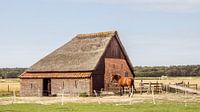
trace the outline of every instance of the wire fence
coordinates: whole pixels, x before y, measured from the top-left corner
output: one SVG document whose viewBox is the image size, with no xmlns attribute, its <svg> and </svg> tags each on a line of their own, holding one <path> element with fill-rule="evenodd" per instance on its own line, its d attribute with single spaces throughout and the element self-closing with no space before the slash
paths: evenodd
<svg viewBox="0 0 200 112">
<path fill-rule="evenodd" d="M 13 91 L 13 96 L 9 97 L 1 97 L 0 100 L 0 105 L 12 104 L 17 103 L 28 103 L 47 104 L 53 104 L 57 103 L 61 105 L 63 105 L 66 103 L 96 103 L 100 104 L 105 103 L 114 103 L 120 105 L 128 105 L 136 103 L 144 103 L 149 102 L 156 105 L 157 104 L 164 102 L 172 102 L 181 103 L 185 105 L 186 106 L 192 103 L 200 103 L 200 95 L 194 94 L 178 94 L 174 93 L 166 94 L 154 94 L 153 88 L 151 94 L 136 94 L 132 97 L 127 96 L 129 95 L 119 96 L 106 96 L 88 97 L 82 97 L 64 96 L 64 94 L 59 95 L 61 96 L 53 97 L 18 97 L 15 95 L 15 91 Z"/>
</svg>

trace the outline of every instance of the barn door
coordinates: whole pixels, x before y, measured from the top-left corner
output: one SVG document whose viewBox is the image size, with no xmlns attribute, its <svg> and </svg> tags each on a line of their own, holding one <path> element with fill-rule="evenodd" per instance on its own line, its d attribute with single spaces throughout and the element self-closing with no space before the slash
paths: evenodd
<svg viewBox="0 0 200 112">
<path fill-rule="evenodd" d="M 43 80 L 43 96 L 50 96 L 51 94 L 51 79 L 50 78 L 46 78 L 44 79 Z"/>
</svg>

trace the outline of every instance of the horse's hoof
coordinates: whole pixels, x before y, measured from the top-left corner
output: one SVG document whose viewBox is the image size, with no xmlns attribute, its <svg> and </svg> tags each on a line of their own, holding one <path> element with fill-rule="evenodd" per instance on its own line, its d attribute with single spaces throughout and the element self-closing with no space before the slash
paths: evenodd
<svg viewBox="0 0 200 112">
<path fill-rule="evenodd" d="M 132 94 L 131 92 L 130 97 L 133 97 L 133 93 Z"/>
</svg>

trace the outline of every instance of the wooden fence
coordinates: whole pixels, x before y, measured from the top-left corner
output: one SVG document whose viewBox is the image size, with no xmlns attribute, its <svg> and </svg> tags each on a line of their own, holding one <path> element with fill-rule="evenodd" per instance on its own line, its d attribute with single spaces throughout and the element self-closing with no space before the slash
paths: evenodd
<svg viewBox="0 0 200 112">
<path fill-rule="evenodd" d="M 154 92 L 155 93 L 162 93 L 163 89 L 163 83 L 159 83 L 158 81 L 156 82 L 150 82 L 146 83 L 148 82 L 143 82 L 143 80 L 141 80 L 141 82 L 139 84 L 139 89 L 138 87 L 137 91 L 138 89 L 140 94 L 145 93 L 149 93 L 150 94 L 153 88 Z"/>
<path fill-rule="evenodd" d="M 154 93 L 158 93 L 169 92 L 177 93 L 179 92 L 183 92 L 182 90 L 170 87 L 168 86 L 171 85 L 177 85 L 183 87 L 189 88 L 191 89 L 198 90 L 198 84 L 193 84 L 189 82 L 186 82 L 188 83 L 181 81 L 183 82 L 172 84 L 171 83 L 167 84 L 159 83 L 158 81 L 154 82 L 143 82 L 143 80 L 141 80 L 141 82 L 139 84 L 139 88 L 136 89 L 139 90 L 140 95 L 141 94 L 146 93 L 150 94 L 153 88 L 154 92 Z"/>
</svg>

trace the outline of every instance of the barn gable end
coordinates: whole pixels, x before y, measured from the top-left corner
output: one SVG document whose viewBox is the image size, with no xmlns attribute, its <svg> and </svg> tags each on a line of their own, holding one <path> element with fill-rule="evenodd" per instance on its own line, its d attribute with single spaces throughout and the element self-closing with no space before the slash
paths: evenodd
<svg viewBox="0 0 200 112">
<path fill-rule="evenodd" d="M 115 32 L 115 34 L 110 41 L 107 47 L 99 61 L 99 62 L 96 67 L 95 71 L 93 73 L 93 83 L 92 85 L 94 86 L 93 89 L 99 91 L 103 88 L 105 90 L 109 90 L 109 86 L 110 88 L 112 86 L 111 81 L 111 79 L 112 75 L 117 74 L 123 75 L 124 76 L 127 74 L 128 77 L 135 77 L 134 71 L 132 65 L 126 52 L 118 36 L 117 32 Z"/>
</svg>

